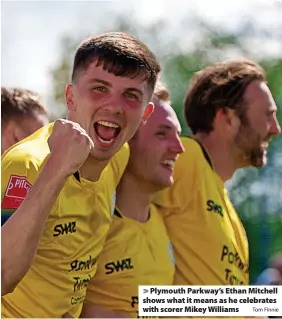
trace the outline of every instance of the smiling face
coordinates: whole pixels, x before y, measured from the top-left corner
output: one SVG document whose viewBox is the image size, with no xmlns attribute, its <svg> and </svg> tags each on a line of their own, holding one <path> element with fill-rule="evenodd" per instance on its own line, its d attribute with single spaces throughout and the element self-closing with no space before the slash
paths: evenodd
<svg viewBox="0 0 282 319">
<path fill-rule="evenodd" d="M 68 85 L 66 89 L 66 99 L 69 112 L 68 118 L 72 121 L 79 123 L 81 127 L 85 129 L 87 133 L 93 141 L 95 146 L 91 152 L 91 156 L 97 160 L 101 161 L 110 159 L 122 146 L 126 142 L 131 138 L 136 131 L 141 121 L 147 119 L 153 109 L 153 104 L 147 104 L 151 97 L 152 90 L 146 81 L 141 77 L 132 78 L 124 76 L 117 76 L 104 70 L 102 66 L 97 66 L 95 59 L 87 68 L 80 71 L 72 85 Z"/>
<path fill-rule="evenodd" d="M 181 143 L 179 135 L 180 131 L 180 124 L 174 111 L 170 105 L 162 101 L 155 102 L 155 110 L 154 111 L 145 124 L 141 125 L 133 139 L 130 142 L 130 157 L 127 169 L 128 171 L 141 181 L 144 182 L 155 191 L 160 190 L 169 186 L 173 183 L 173 168 L 179 154 L 183 152 L 183 147 Z"/>
<path fill-rule="evenodd" d="M 240 151 L 243 164 L 241 166 L 247 166 L 251 165 L 257 167 L 263 167 L 267 162 L 267 148 L 272 137 L 280 133 L 281 130 L 276 116 L 277 108 L 267 84 L 264 82 L 255 81 L 248 86 L 244 95 L 244 99 L 246 103 L 246 113 L 242 115 L 240 127 L 235 139 L 235 146 Z"/>
</svg>

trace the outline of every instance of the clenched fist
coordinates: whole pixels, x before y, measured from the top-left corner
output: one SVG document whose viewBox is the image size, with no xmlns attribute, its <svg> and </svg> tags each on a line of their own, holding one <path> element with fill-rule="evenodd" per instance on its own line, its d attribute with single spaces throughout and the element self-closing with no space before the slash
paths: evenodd
<svg viewBox="0 0 282 319">
<path fill-rule="evenodd" d="M 93 142 L 84 129 L 77 123 L 68 120 L 60 119 L 55 122 L 52 133 L 48 140 L 49 147 L 51 152 L 50 156 L 53 160 L 59 170 L 67 176 L 69 176 L 76 172 L 82 165 L 88 157 L 91 150 L 94 146 Z"/>
</svg>

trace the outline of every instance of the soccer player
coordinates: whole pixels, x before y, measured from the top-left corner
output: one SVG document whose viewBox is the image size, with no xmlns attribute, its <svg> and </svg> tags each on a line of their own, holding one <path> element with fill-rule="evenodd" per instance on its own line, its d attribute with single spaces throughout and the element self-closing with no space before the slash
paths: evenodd
<svg viewBox="0 0 282 319">
<path fill-rule="evenodd" d="M 81 317 L 89 318 L 98 317 L 136 317 L 138 313 L 138 285 L 169 285 L 173 284 L 174 268 L 174 260 L 170 242 L 161 216 L 155 206 L 151 202 L 156 191 L 166 188 L 173 183 L 172 173 L 174 164 L 178 156 L 183 150 L 179 137 L 180 125 L 176 115 L 170 104 L 168 90 L 158 82 L 152 100 L 156 108 L 145 125 L 141 125 L 139 129 L 130 142 L 130 157 L 128 165 L 117 189 L 116 206 L 112 222 L 103 251 L 99 257 L 97 272 L 88 286 L 86 299 Z"/>
<path fill-rule="evenodd" d="M 128 161 L 129 153 L 127 142 L 136 131 L 141 121 L 145 121 L 154 108 L 150 101 L 160 68 L 156 58 L 145 45 L 133 37 L 124 33 L 112 32 L 89 38 L 80 44 L 75 53 L 71 84 L 66 86 L 66 100 L 68 111 L 68 120 L 60 120 L 41 129 L 22 143 L 16 144 L 5 156 L 2 161 L 2 214 L 5 223 L 2 227 L 2 294 L 10 293 L 2 297 L 2 315 L 6 317 L 49 317 L 54 318 L 70 316 L 79 317 L 88 282 L 95 272 L 97 258 L 101 251 L 109 229 L 115 189 Z"/>
<path fill-rule="evenodd" d="M 236 169 L 249 166 L 262 167 L 267 163 L 267 148 L 272 137 L 280 133 L 280 129 L 276 115 L 277 108 L 266 82 L 266 76 L 264 70 L 254 62 L 243 59 L 236 59 L 220 62 L 205 68 L 197 73 L 192 80 L 185 102 L 185 114 L 186 120 L 193 134 L 193 138 L 183 138 L 182 142 L 185 148 L 186 152 L 181 155 L 175 166 L 174 173 L 175 183 L 168 189 L 158 194 L 155 200 L 161 207 L 168 232 L 175 254 L 176 268 L 174 284 L 179 285 L 249 285 L 249 262 L 248 243 L 244 228 L 237 213 L 229 200 L 224 182 L 231 178 Z"/>
<path fill-rule="evenodd" d="M 40 101 L 39 96 L 34 92 L 26 89 L 1 87 L 1 155 L 10 147 L 14 144 L 20 141 L 30 135 L 43 126 L 48 124 L 49 122 L 47 113 Z"/>
</svg>

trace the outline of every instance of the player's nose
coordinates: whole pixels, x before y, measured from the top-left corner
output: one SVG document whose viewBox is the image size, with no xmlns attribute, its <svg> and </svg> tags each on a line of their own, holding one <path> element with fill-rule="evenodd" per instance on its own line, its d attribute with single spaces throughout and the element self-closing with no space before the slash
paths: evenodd
<svg viewBox="0 0 282 319">
<path fill-rule="evenodd" d="M 270 129 L 270 134 L 274 136 L 279 135 L 281 133 L 281 129 L 280 125 L 276 116 L 274 117 L 273 117 Z"/>
<path fill-rule="evenodd" d="M 185 150 L 183 145 L 179 136 L 178 135 L 172 140 L 171 147 L 171 151 L 176 152 L 174 153 L 180 154 L 184 152 Z"/>
<path fill-rule="evenodd" d="M 124 103 L 123 99 L 118 96 L 113 96 L 104 107 L 105 110 L 113 114 L 122 114 L 124 111 Z"/>
</svg>

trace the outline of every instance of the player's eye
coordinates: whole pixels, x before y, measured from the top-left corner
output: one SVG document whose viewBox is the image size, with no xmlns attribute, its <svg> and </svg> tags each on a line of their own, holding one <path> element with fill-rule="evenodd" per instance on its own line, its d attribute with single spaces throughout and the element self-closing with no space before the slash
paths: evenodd
<svg viewBox="0 0 282 319">
<path fill-rule="evenodd" d="M 129 92 L 125 92 L 124 96 L 128 99 L 133 100 L 139 100 L 139 98 L 136 94 Z"/>
<path fill-rule="evenodd" d="M 104 86 L 95 86 L 97 87 L 93 87 L 94 92 L 95 91 L 102 92 L 107 92 L 107 88 Z"/>
<path fill-rule="evenodd" d="M 165 132 L 167 131 L 158 131 L 157 133 L 156 131 L 156 136 L 158 136 L 160 138 L 165 138 L 167 133 Z"/>
</svg>

